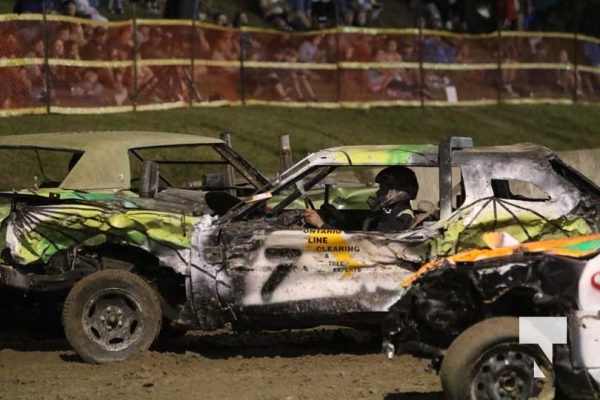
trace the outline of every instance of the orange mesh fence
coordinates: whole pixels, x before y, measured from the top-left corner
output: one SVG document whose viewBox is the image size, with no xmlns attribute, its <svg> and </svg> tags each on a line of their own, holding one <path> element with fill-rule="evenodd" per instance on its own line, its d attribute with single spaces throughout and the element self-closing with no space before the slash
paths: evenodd
<svg viewBox="0 0 600 400">
<path fill-rule="evenodd" d="M 144 21 L 137 24 L 137 43 L 139 51 L 139 56 L 136 61 L 135 78 L 135 86 L 137 90 L 135 94 L 136 104 L 142 107 L 146 105 L 187 105 L 190 101 L 190 90 L 192 82 L 192 77 L 190 71 L 192 55 L 192 48 L 193 38 L 191 25 L 183 25 L 174 21 L 170 24 L 166 21 L 155 23 L 151 21 Z"/>
<path fill-rule="evenodd" d="M 201 31 L 203 36 L 195 42 L 196 61 L 195 66 L 204 67 L 196 85 L 202 95 L 203 101 L 212 102 L 224 102 L 235 104 L 241 100 L 241 60 L 240 31 L 229 28 L 216 29 L 216 27 L 204 26 Z"/>
<path fill-rule="evenodd" d="M 583 37 L 578 40 L 576 63 L 578 74 L 581 80 L 581 85 L 584 95 L 588 98 L 590 102 L 596 102 L 600 101 L 600 39 L 588 37 Z"/>
<path fill-rule="evenodd" d="M 474 35 L 415 29 L 372 29 L 344 28 L 307 32 L 283 32 L 257 28 L 235 29 L 182 20 L 143 20 L 103 23 L 61 15 L 0 15 L 0 115 L 36 112 L 103 112 L 226 104 L 265 104 L 325 107 L 364 107 L 388 105 L 437 106 L 494 104 L 499 102 L 518 103 L 600 102 L 600 39 L 570 34 L 527 32 L 502 32 Z"/>
<path fill-rule="evenodd" d="M 131 110 L 133 89 L 135 85 L 133 63 L 134 51 L 133 24 L 129 22 L 98 25 L 86 20 L 72 18 L 64 19 L 54 16 L 46 24 L 47 28 L 48 82 L 50 98 L 50 110 L 54 112 L 92 112 L 116 110 Z"/>
<path fill-rule="evenodd" d="M 2 21 L 0 25 L 0 110 L 23 109 L 33 109 L 46 103 L 45 81 L 43 71 L 44 56 L 43 33 L 43 26 L 42 21 L 16 20 Z"/>
<path fill-rule="evenodd" d="M 546 102 L 571 102 L 583 96 L 580 85 L 580 80 L 574 63 L 577 43 L 573 35 L 550 34 L 517 32 L 503 32 L 501 44 L 502 79 L 499 85 L 502 97 L 514 102 L 523 101 L 542 100 Z"/>
<path fill-rule="evenodd" d="M 242 77 L 244 98 L 247 103 L 276 102 L 294 103 L 315 102 L 324 104 L 338 103 L 339 99 L 338 65 L 337 67 L 338 49 L 337 35 L 333 32 L 320 32 L 296 35 L 268 32 L 244 31 L 239 38 L 243 59 Z"/>
</svg>

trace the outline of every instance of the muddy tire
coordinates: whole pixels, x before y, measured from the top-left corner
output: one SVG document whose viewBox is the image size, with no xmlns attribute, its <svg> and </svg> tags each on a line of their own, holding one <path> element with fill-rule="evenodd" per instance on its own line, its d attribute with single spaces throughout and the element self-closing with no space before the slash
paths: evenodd
<svg viewBox="0 0 600 400">
<path fill-rule="evenodd" d="M 148 349 L 157 337 L 161 327 L 162 316 L 160 302 L 155 290 L 139 276 L 123 270 L 103 270 L 86 276 L 71 289 L 64 304 L 62 319 L 66 337 L 73 348 L 82 359 L 91 363 L 105 363 L 124 360 Z"/>
<path fill-rule="evenodd" d="M 519 344 L 519 318 L 500 317 L 482 321 L 463 332 L 450 346 L 443 360 L 440 373 L 441 381 L 445 396 L 449 400 L 481 400 L 505 398 L 509 399 L 526 400 L 533 398 L 548 400 L 555 398 L 554 376 L 551 365 L 538 346 Z M 546 378 L 537 380 L 533 375 L 533 361 L 539 365 Z"/>
</svg>

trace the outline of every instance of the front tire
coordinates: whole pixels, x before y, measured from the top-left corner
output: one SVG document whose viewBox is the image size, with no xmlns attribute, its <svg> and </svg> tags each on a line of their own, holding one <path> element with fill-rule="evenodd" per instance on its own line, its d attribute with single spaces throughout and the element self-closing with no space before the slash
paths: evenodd
<svg viewBox="0 0 600 400">
<path fill-rule="evenodd" d="M 63 325 L 67 339 L 73 348 L 82 359 L 91 363 L 105 363 L 124 360 L 148 349 L 156 338 L 161 328 L 162 314 L 159 298 L 154 289 L 139 276 L 123 270 L 103 270 L 89 275 L 74 285 L 66 299 L 63 310 Z"/>
<path fill-rule="evenodd" d="M 462 333 L 450 346 L 442 363 L 440 377 L 445 396 L 449 400 L 493 400 L 506 399 L 527 400 L 531 398 L 550 400 L 555 398 L 555 387 L 552 367 L 539 346 L 519 344 L 519 318 L 500 317 L 488 319 L 474 325 Z M 547 378 L 541 379 L 533 377 L 533 365 L 534 360 Z"/>
</svg>

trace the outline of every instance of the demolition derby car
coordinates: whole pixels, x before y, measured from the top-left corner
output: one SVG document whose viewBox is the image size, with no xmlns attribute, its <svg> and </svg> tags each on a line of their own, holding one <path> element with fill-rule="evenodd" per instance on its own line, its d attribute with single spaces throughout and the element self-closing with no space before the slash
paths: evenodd
<svg viewBox="0 0 600 400">
<path fill-rule="evenodd" d="M 310 327 L 326 323 L 361 327 L 380 324 L 392 306 L 402 298 L 401 282 L 429 260 L 456 253 L 462 249 L 484 247 L 479 234 L 492 230 L 502 229 L 523 241 L 559 236 L 582 235 L 597 230 L 600 189 L 545 148 L 529 144 L 474 148 L 469 138 L 450 138 L 439 145 L 347 146 L 327 149 L 311 154 L 244 198 L 216 191 L 200 195 L 210 212 L 202 211 L 165 197 L 159 183 L 164 170 L 154 165 L 162 159 L 145 158 L 137 192 L 123 200 L 116 193 L 97 195 L 98 185 L 85 189 L 70 189 L 64 182 L 57 188 L 35 188 L 3 194 L 1 282 L 25 290 L 56 290 L 72 287 L 63 305 L 63 322 L 67 338 L 79 355 L 89 362 L 119 361 L 151 346 L 162 326 L 211 330 L 230 324 L 236 329 L 274 329 Z M 298 210 L 295 201 L 320 195 L 321 203 L 337 205 L 346 181 L 362 177 L 365 190 L 373 190 L 368 177 L 373 171 L 389 165 L 405 165 L 416 172 L 420 182 L 419 200 L 430 205 L 416 217 L 410 230 L 387 234 L 362 229 L 369 210 L 350 207 L 352 195 L 345 196 L 344 206 L 332 215 L 322 215 L 335 229 L 312 229 L 304 225 L 303 210 Z M 227 159 L 251 183 L 260 184 L 262 177 L 220 148 Z M 54 145 L 56 149 L 69 148 L 65 142 Z M 78 162 L 91 159 L 85 156 L 89 147 Z M 125 183 L 130 177 L 117 175 Z"/>
<path fill-rule="evenodd" d="M 415 352 L 436 357 L 445 394 L 449 400 L 468 399 L 480 400 L 508 398 L 513 399 L 554 399 L 558 392 L 565 398 L 580 399 L 598 399 L 600 379 L 600 234 L 498 247 L 497 234 L 487 234 L 491 249 L 466 251 L 425 265 L 403 283 L 407 289 L 402 299 L 391 309 L 385 347 L 391 357 L 394 350 Z M 554 344 L 553 356 L 542 351 L 545 340 L 549 349 Z M 534 341 L 528 338 L 530 326 L 537 330 Z M 539 376 L 534 372 L 539 367 Z"/>
</svg>

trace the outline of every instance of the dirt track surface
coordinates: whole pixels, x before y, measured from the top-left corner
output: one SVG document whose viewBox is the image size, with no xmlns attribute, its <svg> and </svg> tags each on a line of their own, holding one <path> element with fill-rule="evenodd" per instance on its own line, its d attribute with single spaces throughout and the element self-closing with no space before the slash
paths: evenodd
<svg viewBox="0 0 600 400">
<path fill-rule="evenodd" d="M 304 331 L 235 334 L 228 332 L 208 334 L 190 334 L 125 362 L 106 365 L 91 365 L 83 363 L 70 348 L 58 329 L 34 332 L 11 329 L 5 325 L 0 330 L 0 400 L 33 399 L 116 399 L 120 400 L 143 399 L 181 399 L 224 400 L 252 399 L 295 400 L 352 399 L 418 400 L 442 400 L 437 376 L 424 371 L 427 362 L 406 356 L 387 361 L 380 352 L 378 340 L 371 335 L 344 329 L 319 329 Z"/>
</svg>

